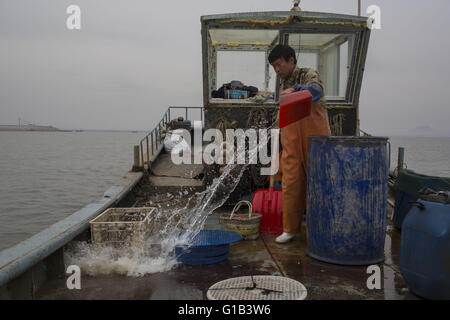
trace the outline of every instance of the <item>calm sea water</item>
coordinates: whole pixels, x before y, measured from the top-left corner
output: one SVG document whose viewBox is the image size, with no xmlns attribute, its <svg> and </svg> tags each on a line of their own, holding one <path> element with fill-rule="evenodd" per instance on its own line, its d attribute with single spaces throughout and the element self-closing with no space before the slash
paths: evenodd
<svg viewBox="0 0 450 320">
<path fill-rule="evenodd" d="M 406 164 L 407 168 L 426 175 L 446 177 L 450 177 L 450 137 L 390 137 L 391 147 L 391 168 L 395 168 L 397 165 L 398 153 L 398 147 L 404 147 L 405 149 L 404 163 Z"/>
<path fill-rule="evenodd" d="M 101 198 L 104 192 L 132 167 L 133 147 L 143 137 L 144 133 L 112 132 L 0 132 L 0 251 L 38 232 L 73 213 L 88 204 Z M 393 168 L 396 164 L 398 147 L 405 147 L 405 162 L 409 168 L 424 174 L 450 177 L 450 138 L 390 137 L 392 147 L 391 162 Z"/>
<path fill-rule="evenodd" d="M 133 145 L 137 144 L 145 133 L 117 132 L 0 132 L 0 250 L 10 246 L 25 239 L 73 213 L 84 206 L 101 198 L 106 190 L 126 173 L 131 168 L 133 160 Z"/>
</svg>

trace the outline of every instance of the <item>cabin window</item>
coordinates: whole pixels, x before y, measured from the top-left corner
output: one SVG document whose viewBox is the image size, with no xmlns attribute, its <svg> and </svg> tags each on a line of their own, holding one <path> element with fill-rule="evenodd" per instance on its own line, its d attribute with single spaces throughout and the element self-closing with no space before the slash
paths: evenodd
<svg viewBox="0 0 450 320">
<path fill-rule="evenodd" d="M 274 71 L 268 62 L 268 55 L 273 47 L 279 43 L 279 30 L 237 29 L 210 29 L 208 33 L 209 49 L 209 85 L 211 102 L 220 103 L 256 103 L 251 98 L 257 92 L 264 95 L 266 99 L 264 103 L 275 103 L 276 76 Z M 236 95 L 236 91 L 232 94 L 218 95 L 219 88 L 233 81 L 239 81 L 246 87 L 252 87 L 258 89 L 255 93 L 248 91 L 248 97 Z"/>
<path fill-rule="evenodd" d="M 342 101 L 347 99 L 347 89 L 349 82 L 349 78 L 354 38 L 354 34 L 327 34 L 301 33 L 288 33 L 287 43 L 294 48 L 298 56 L 298 67 L 309 67 L 318 71 L 324 86 L 325 93 L 327 100 Z"/>
<path fill-rule="evenodd" d="M 268 62 L 268 56 L 273 47 L 280 43 L 286 43 L 293 47 L 297 54 L 299 67 L 309 67 L 318 71 L 324 85 L 325 95 L 328 101 L 343 103 L 349 100 L 350 68 L 352 64 L 352 58 L 355 38 L 355 33 L 326 33 L 288 32 L 276 30 L 242 29 L 220 29 L 208 29 L 208 46 L 209 98 L 212 103 L 255 103 L 250 99 L 252 94 L 248 93 L 249 97 L 242 95 L 238 92 L 231 96 L 226 93 L 218 94 L 223 85 L 235 81 L 241 82 L 244 86 L 257 88 L 258 92 L 267 98 L 264 103 L 272 104 L 276 102 L 277 77 L 273 69 Z"/>
<path fill-rule="evenodd" d="M 217 54 L 217 86 L 219 87 L 234 80 L 240 81 L 247 86 L 252 86 L 256 87 L 260 90 L 264 89 L 265 85 L 265 52 L 257 52 L 245 51 L 241 52 L 237 51 L 219 51 Z"/>
</svg>

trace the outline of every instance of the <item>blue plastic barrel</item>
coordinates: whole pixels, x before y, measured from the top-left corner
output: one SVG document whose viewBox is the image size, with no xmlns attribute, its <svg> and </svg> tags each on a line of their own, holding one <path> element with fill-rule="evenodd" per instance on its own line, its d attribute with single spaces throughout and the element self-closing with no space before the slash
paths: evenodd
<svg viewBox="0 0 450 320">
<path fill-rule="evenodd" d="M 421 200 L 419 200 L 417 205 L 413 206 L 403 222 L 402 227 L 400 258 L 400 270 L 410 290 L 419 296 L 430 299 L 450 299 L 450 204 L 445 204 Z"/>
<path fill-rule="evenodd" d="M 384 249 L 387 214 L 388 170 L 389 170 L 387 144 L 388 138 L 380 137 L 343 137 L 309 136 L 309 145 L 308 173 L 307 188 L 307 235 L 308 239 L 307 254 L 316 259 L 330 263 L 346 265 L 366 265 L 378 263 L 384 260 Z"/>
</svg>

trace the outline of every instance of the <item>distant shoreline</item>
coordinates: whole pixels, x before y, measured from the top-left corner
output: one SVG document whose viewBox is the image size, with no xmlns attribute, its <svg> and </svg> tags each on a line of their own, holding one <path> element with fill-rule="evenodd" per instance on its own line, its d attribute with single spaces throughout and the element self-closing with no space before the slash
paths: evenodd
<svg viewBox="0 0 450 320">
<path fill-rule="evenodd" d="M 66 132 L 69 130 L 63 130 L 56 128 L 52 126 L 31 125 L 20 125 L 22 126 L 16 125 L 0 125 L 0 131 L 28 131 L 49 132 Z"/>
<path fill-rule="evenodd" d="M 0 132 L 64 132 L 123 132 L 140 133 L 144 133 L 149 132 L 144 130 L 128 130 L 106 129 L 61 129 L 51 126 L 33 125 L 0 125 Z M 398 133 L 394 134 L 384 134 L 381 136 L 392 137 L 406 137 L 429 138 L 450 138 L 450 135 L 436 133 L 435 135 L 431 134 L 421 133 L 423 134 L 417 133 L 416 134 L 410 133 Z"/>
<path fill-rule="evenodd" d="M 22 126 L 14 125 L 0 125 L 0 131 L 9 132 L 120 132 L 143 133 L 148 132 L 144 130 L 126 130 L 104 129 L 61 129 L 50 126 L 30 125 L 20 125 Z"/>
</svg>

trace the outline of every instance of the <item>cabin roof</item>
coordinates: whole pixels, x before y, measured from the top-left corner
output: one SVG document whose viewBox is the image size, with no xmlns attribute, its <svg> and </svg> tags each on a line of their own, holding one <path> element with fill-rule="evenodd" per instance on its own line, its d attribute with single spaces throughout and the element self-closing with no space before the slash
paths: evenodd
<svg viewBox="0 0 450 320">
<path fill-rule="evenodd" d="M 351 24 L 355 27 L 367 27 L 367 17 L 348 15 L 330 13 L 312 12 L 302 11 L 298 12 L 286 11 L 273 11 L 269 12 L 254 12 L 206 15 L 201 17 L 201 21 L 208 24 L 211 23 L 233 23 L 231 22 L 242 23 L 251 25 L 260 24 L 268 24 L 273 27 L 279 24 L 287 24 L 294 20 L 293 19 L 298 18 L 300 22 L 311 23 L 343 24 Z"/>
</svg>

